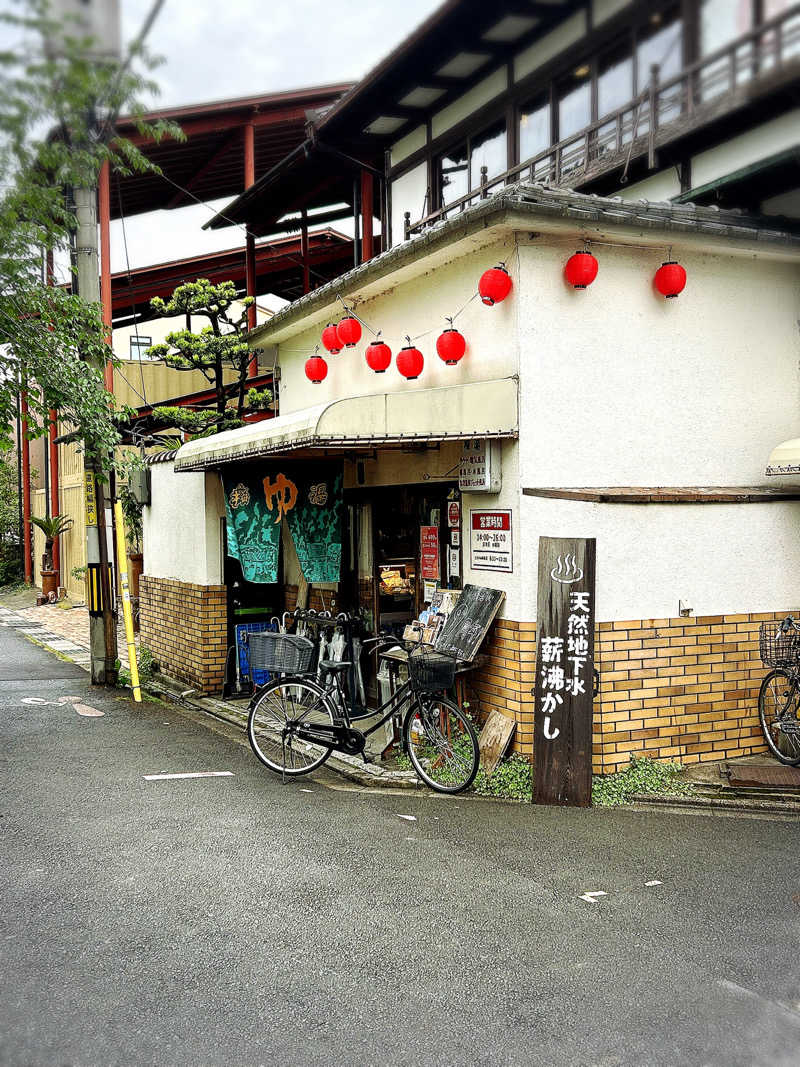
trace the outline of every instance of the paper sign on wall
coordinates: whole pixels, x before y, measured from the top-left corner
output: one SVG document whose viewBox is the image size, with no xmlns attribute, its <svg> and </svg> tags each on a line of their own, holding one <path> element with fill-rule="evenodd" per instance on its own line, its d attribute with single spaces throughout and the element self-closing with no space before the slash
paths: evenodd
<svg viewBox="0 0 800 1067">
<path fill-rule="evenodd" d="M 439 561 L 439 539 L 437 526 L 422 526 L 420 530 L 421 550 L 421 576 L 423 580 L 438 580 L 440 576 Z"/>
<path fill-rule="evenodd" d="M 473 570 L 489 570 L 513 573 L 513 549 L 511 509 L 490 511 L 478 510 L 470 510 L 470 565 Z"/>
<path fill-rule="evenodd" d="M 479 439 L 463 441 L 459 469 L 459 489 L 463 492 L 477 492 L 498 493 L 501 488 L 501 467 L 499 442 Z"/>
</svg>

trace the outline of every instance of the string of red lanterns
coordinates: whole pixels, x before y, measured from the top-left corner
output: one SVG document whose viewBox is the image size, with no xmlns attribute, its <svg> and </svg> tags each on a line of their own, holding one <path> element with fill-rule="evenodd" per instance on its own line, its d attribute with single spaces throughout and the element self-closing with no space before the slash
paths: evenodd
<svg viewBox="0 0 800 1067">
<path fill-rule="evenodd" d="M 331 355 L 338 354 L 344 347 L 353 348 L 362 338 L 362 322 L 339 297 L 345 308 L 345 314 L 338 323 L 328 323 L 322 331 L 322 344 Z M 513 289 L 513 281 L 503 262 L 483 272 L 478 284 L 478 289 L 468 303 L 477 295 L 486 306 L 493 306 L 505 300 Z M 567 283 L 577 290 L 587 289 L 595 280 L 599 271 L 599 262 L 593 254 L 586 248 L 575 252 L 565 264 L 564 273 Z M 656 272 L 653 282 L 655 289 L 667 299 L 675 298 L 684 290 L 688 273 L 678 262 L 669 258 Z M 467 346 L 466 338 L 452 325 L 455 315 L 446 319 L 449 325 L 436 339 L 436 352 L 446 365 L 456 365 L 464 356 Z M 408 344 L 398 352 L 395 362 L 398 371 L 409 381 L 418 379 L 424 367 L 424 355 L 413 343 L 411 337 L 407 337 Z M 380 331 L 366 349 L 364 357 L 369 368 L 376 373 L 384 373 L 392 363 L 392 350 L 381 338 Z M 314 355 L 306 359 L 305 374 L 312 384 L 320 384 L 328 374 L 328 363 L 316 350 Z"/>
</svg>

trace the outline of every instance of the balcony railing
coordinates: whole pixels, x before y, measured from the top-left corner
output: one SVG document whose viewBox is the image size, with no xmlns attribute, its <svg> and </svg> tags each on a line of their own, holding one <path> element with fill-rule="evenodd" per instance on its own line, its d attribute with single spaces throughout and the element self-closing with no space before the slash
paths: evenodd
<svg viewBox="0 0 800 1067">
<path fill-rule="evenodd" d="M 404 214 L 404 235 L 405 239 L 461 211 L 505 184 L 521 181 L 574 188 L 622 166 L 624 174 L 631 160 L 647 154 L 649 168 L 654 168 L 656 151 L 660 146 L 739 107 L 775 86 L 776 82 L 800 72 L 800 4 L 794 5 L 779 15 L 690 66 L 668 81 L 660 83 L 658 66 L 652 66 L 649 86 L 630 102 L 542 152 L 489 179 L 486 167 L 482 167 L 478 187 L 412 223 L 409 211 Z"/>
</svg>

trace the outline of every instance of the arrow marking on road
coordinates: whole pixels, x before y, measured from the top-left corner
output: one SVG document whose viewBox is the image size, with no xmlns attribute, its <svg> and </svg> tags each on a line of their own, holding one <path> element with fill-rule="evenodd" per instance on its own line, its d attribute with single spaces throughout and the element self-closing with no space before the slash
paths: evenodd
<svg viewBox="0 0 800 1067">
<path fill-rule="evenodd" d="M 144 779 L 149 781 L 200 778 L 228 776 L 233 776 L 233 772 L 227 771 L 207 771 L 201 772 L 167 773 L 148 775 L 143 775 Z"/>
<path fill-rule="evenodd" d="M 609 895 L 604 891 L 592 891 L 590 892 L 586 892 L 578 897 L 581 899 L 591 903 L 597 902 L 597 898 Z"/>
</svg>

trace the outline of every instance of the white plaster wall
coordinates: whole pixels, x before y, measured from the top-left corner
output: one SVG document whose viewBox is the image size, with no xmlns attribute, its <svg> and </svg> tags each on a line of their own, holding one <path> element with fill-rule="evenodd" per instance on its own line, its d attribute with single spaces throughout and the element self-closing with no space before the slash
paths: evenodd
<svg viewBox="0 0 800 1067">
<path fill-rule="evenodd" d="M 653 202 L 668 201 L 681 193 L 680 181 L 674 168 L 670 168 L 631 185 L 621 185 L 614 195 L 626 201 L 644 199 Z"/>
<path fill-rule="evenodd" d="M 700 253 L 676 246 L 672 252 L 688 270 L 688 286 L 677 299 L 663 300 L 652 287 L 652 277 L 667 251 L 598 244 L 593 249 L 601 264 L 596 282 L 586 291 L 574 291 L 563 279 L 563 265 L 574 249 L 574 243 L 521 245 L 520 359 L 521 363 L 522 485 L 546 487 L 645 485 L 762 485 L 765 461 L 776 442 L 798 435 L 800 266 L 749 255 Z"/>
<path fill-rule="evenodd" d="M 434 114 L 431 121 L 432 136 L 436 138 L 470 116 L 477 110 L 506 90 L 508 84 L 506 67 L 502 66 L 490 74 L 462 96 L 440 111 Z"/>
<path fill-rule="evenodd" d="M 516 301 L 510 298 L 492 308 L 473 298 L 455 324 L 467 339 L 467 353 L 456 366 L 446 366 L 436 353 L 435 344 L 438 334 L 446 327 L 445 316 L 452 316 L 476 294 L 478 279 L 484 270 L 502 260 L 508 261 L 513 278 L 517 269 L 512 243 L 499 243 L 467 254 L 357 305 L 357 314 L 381 334 L 393 352 L 393 362 L 384 374 L 375 374 L 366 364 L 364 352 L 372 336 L 364 329 L 360 343 L 354 349 L 344 349 L 337 355 L 324 354 L 329 368 L 327 378 L 319 385 L 309 384 L 304 371 L 305 360 L 320 342 L 321 326 L 305 330 L 278 346 L 281 371 L 281 415 L 346 397 L 400 391 L 413 403 L 414 392 L 449 385 L 506 377 L 517 372 Z M 424 371 L 416 381 L 408 381 L 398 373 L 394 361 L 408 333 L 425 357 Z"/>
<path fill-rule="evenodd" d="M 409 210 L 412 223 L 417 222 L 426 209 L 427 175 L 427 166 L 423 162 L 393 181 L 391 187 L 391 244 L 395 245 L 404 242 L 404 213 Z"/>
<path fill-rule="evenodd" d="M 527 570 L 521 619 L 535 619 L 539 536 L 597 538 L 597 619 L 605 621 L 677 617 L 680 599 L 688 603 L 696 616 L 749 612 L 795 610 L 800 599 L 800 501 L 763 504 L 643 505 L 601 504 L 522 496 L 520 529 Z"/>
<path fill-rule="evenodd" d="M 146 575 L 204 585 L 219 585 L 223 582 L 221 531 L 220 519 L 224 514 L 224 500 L 221 481 L 217 473 L 175 473 L 172 463 L 164 463 L 151 466 L 151 504 L 143 510 L 143 570 Z"/>
<path fill-rule="evenodd" d="M 576 42 L 587 32 L 587 20 L 585 11 L 579 11 L 567 19 L 548 34 L 536 41 L 516 56 L 513 62 L 513 76 L 515 81 L 519 81 Z"/>
<path fill-rule="evenodd" d="M 427 136 L 425 125 L 421 125 L 412 131 L 393 145 L 390 150 L 391 154 L 391 162 L 392 166 L 396 166 L 410 155 L 424 146 L 426 142 Z"/>
<path fill-rule="evenodd" d="M 520 508 L 519 449 L 516 441 L 502 441 L 501 446 L 502 472 L 502 485 L 499 493 L 463 493 L 461 498 L 462 518 L 462 562 L 464 582 L 502 590 L 507 594 L 499 615 L 517 621 L 535 617 L 526 613 L 526 594 L 530 564 L 523 550 L 522 512 Z M 512 509 L 513 573 L 484 570 L 473 570 L 470 566 L 470 509 L 477 510 Z"/>
<path fill-rule="evenodd" d="M 782 215 L 794 218 L 800 217 L 800 188 L 796 188 L 790 191 L 768 199 L 762 202 L 760 206 L 760 210 L 763 214 L 772 215 Z"/>
<path fill-rule="evenodd" d="M 692 184 L 696 189 L 720 177 L 741 169 L 772 155 L 800 145 L 800 108 L 785 114 L 717 146 L 693 157 L 691 163 Z"/>
</svg>

